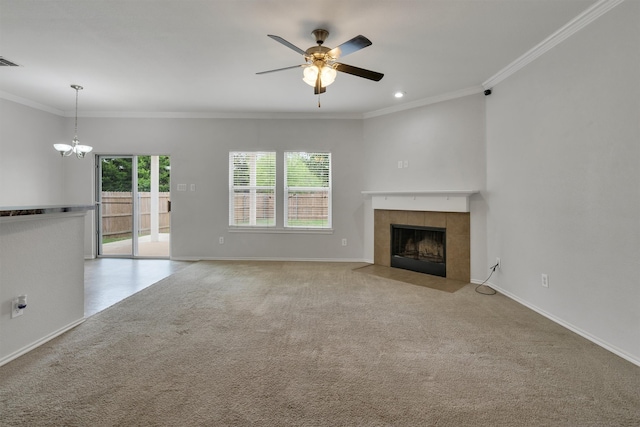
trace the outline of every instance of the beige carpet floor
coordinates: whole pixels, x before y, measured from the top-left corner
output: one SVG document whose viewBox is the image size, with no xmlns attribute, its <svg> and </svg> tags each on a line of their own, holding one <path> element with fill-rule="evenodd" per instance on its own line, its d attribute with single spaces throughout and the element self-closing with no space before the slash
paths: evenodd
<svg viewBox="0 0 640 427">
<path fill-rule="evenodd" d="M 0 426 L 636 426 L 640 424 L 640 372 L 639 368 L 499 294 L 492 296 L 479 295 L 470 284 L 452 293 L 354 271 L 363 264 L 338 263 L 238 262 L 198 262 L 92 317 L 74 329 L 0 368 Z"/>
</svg>

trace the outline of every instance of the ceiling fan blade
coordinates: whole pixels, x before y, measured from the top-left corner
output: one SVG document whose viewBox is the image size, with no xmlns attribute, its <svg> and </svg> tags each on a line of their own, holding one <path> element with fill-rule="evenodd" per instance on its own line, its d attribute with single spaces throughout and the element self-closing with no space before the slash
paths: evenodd
<svg viewBox="0 0 640 427">
<path fill-rule="evenodd" d="M 302 65 L 298 65 L 287 67 L 276 69 L 265 71 L 255 73 L 257 74 L 264 74 L 276 72 L 285 70 L 303 67 L 307 64 L 300 64 Z"/>
<path fill-rule="evenodd" d="M 321 76 L 319 72 L 316 81 L 316 83 L 314 89 L 314 94 L 318 95 L 326 92 L 326 87 L 321 86 Z"/>
<path fill-rule="evenodd" d="M 364 78 L 375 81 L 379 81 L 383 78 L 384 74 L 373 71 L 360 68 L 340 63 L 334 63 L 334 68 L 338 71 Z"/>
<path fill-rule="evenodd" d="M 368 39 L 361 35 L 359 35 L 347 41 L 329 51 L 328 54 L 334 58 L 338 58 L 343 57 L 349 54 L 371 45 L 373 43 Z"/>
<path fill-rule="evenodd" d="M 305 51 L 296 46 L 284 39 L 278 36 L 274 35 L 268 35 L 268 38 L 269 37 L 293 50 L 302 55 L 305 55 Z"/>
</svg>

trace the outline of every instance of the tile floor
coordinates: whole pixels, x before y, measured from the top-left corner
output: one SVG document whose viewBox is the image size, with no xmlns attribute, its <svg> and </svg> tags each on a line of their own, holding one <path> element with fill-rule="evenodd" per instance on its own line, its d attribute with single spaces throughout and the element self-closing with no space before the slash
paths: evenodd
<svg viewBox="0 0 640 427">
<path fill-rule="evenodd" d="M 160 258 L 164 257 L 168 258 L 170 254 L 170 233 L 160 233 L 157 240 L 152 241 L 149 235 L 138 237 L 138 251 L 137 255 L 143 257 L 153 257 Z M 101 253 L 107 256 L 118 255 L 131 255 L 133 250 L 132 247 L 132 239 L 126 239 L 104 244 L 103 244 Z"/>
<path fill-rule="evenodd" d="M 137 292 L 153 284 L 191 264 L 190 262 L 155 259 L 98 258 L 85 261 L 85 318 L 101 311 Z"/>
</svg>

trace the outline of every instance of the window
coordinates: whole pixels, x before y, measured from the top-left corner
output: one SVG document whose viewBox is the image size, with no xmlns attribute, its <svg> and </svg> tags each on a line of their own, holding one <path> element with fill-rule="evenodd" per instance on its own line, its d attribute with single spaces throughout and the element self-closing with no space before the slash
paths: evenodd
<svg viewBox="0 0 640 427">
<path fill-rule="evenodd" d="M 229 157 L 229 226 L 263 227 L 275 226 L 275 185 L 276 177 L 275 152 L 230 152 Z"/>
<path fill-rule="evenodd" d="M 284 171 L 279 174 L 278 182 L 284 182 L 284 197 L 276 202 L 276 152 L 244 152 L 236 151 L 229 153 L 229 225 L 239 227 L 276 227 L 276 203 L 284 202 L 282 208 L 278 208 L 278 212 L 284 212 L 283 227 L 290 229 L 330 229 L 332 225 L 331 214 L 331 154 L 324 152 L 284 152 Z"/>
<path fill-rule="evenodd" d="M 285 202 L 284 227 L 317 228 L 331 228 L 331 154 L 318 152 L 285 152 L 285 179 L 284 198 Z"/>
</svg>

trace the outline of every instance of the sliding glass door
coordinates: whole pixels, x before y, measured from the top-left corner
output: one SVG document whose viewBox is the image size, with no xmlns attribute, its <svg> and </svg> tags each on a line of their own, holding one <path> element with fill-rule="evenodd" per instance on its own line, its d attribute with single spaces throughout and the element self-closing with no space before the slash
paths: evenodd
<svg viewBox="0 0 640 427">
<path fill-rule="evenodd" d="M 168 156 L 140 156 L 125 155 L 121 156 L 97 156 L 97 200 L 99 208 L 97 217 L 98 243 L 98 255 L 106 257 L 137 257 L 168 258 L 170 254 L 170 160 Z"/>
</svg>

